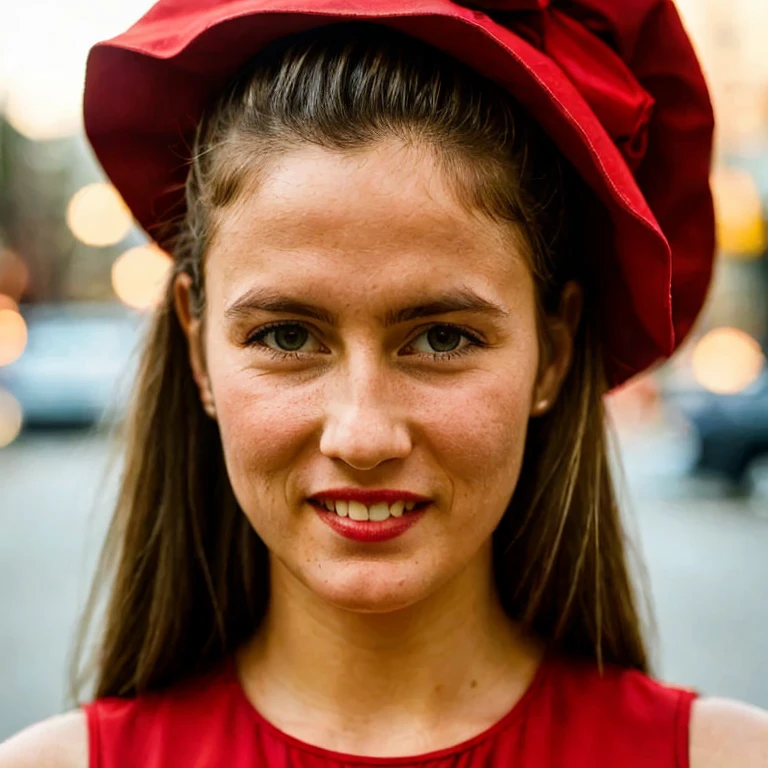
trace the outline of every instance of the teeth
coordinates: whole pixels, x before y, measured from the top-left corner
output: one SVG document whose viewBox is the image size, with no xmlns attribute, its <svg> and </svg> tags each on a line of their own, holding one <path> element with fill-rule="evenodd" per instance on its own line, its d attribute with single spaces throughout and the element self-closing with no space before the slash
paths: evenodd
<svg viewBox="0 0 768 768">
<path fill-rule="evenodd" d="M 398 501 L 390 505 L 384 502 L 379 502 L 369 507 L 357 501 L 338 501 L 326 500 L 321 503 L 327 510 L 336 512 L 339 516 L 346 517 L 358 521 L 384 521 L 391 516 L 397 518 L 401 517 L 405 511 L 414 510 L 415 502 Z"/>
<path fill-rule="evenodd" d="M 356 501 L 349 501 L 349 515 L 350 519 L 358 521 L 365 521 L 369 520 L 369 509 L 363 504 Z M 339 503 L 337 501 L 337 509 Z"/>
<path fill-rule="evenodd" d="M 389 505 L 384 502 L 380 502 L 371 506 L 368 511 L 368 519 L 372 521 L 381 521 L 386 520 L 390 516 Z"/>
</svg>

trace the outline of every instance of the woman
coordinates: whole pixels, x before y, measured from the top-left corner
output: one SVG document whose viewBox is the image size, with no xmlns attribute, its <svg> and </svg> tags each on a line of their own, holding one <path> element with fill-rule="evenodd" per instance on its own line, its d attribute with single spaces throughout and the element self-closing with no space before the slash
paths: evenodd
<svg viewBox="0 0 768 768">
<path fill-rule="evenodd" d="M 175 268 L 148 340 L 128 424 L 126 465 L 104 562 L 115 569 L 96 664 L 96 699 L 79 710 L 28 729 L 0 749 L 0 766 L 131 766 L 502 766 L 762 766 L 768 764 L 767 714 L 733 702 L 708 699 L 652 680 L 606 449 L 603 392 L 672 352 L 691 326 L 705 296 L 714 248 L 708 180 L 713 117 L 699 68 L 671 3 L 657 0 L 624 5 L 590 0 L 559 9 L 533 0 L 469 7 L 447 0 L 322 2 L 162 0 L 132 30 L 92 51 L 84 103 L 88 133 L 100 160 L 143 226 L 174 255 Z"/>
</svg>

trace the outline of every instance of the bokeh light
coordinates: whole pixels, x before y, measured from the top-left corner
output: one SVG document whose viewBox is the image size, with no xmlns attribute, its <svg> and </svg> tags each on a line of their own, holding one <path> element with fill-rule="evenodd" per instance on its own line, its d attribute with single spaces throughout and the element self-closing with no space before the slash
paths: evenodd
<svg viewBox="0 0 768 768">
<path fill-rule="evenodd" d="M 29 281 L 29 270 L 25 262 L 15 251 L 10 248 L 0 249 L 0 293 L 5 294 L 17 301 L 18 301 L 27 289 Z"/>
<path fill-rule="evenodd" d="M 27 343 L 27 326 L 22 316 L 12 308 L 0 309 L 0 366 L 7 365 L 17 360 L 23 353 Z"/>
<path fill-rule="evenodd" d="M 129 249 L 117 259 L 112 268 L 112 285 L 117 296 L 128 306 L 140 310 L 150 309 L 156 306 L 162 297 L 172 264 L 170 257 L 156 245 L 147 245 Z"/>
<path fill-rule="evenodd" d="M 16 440 L 21 431 L 23 420 L 23 416 L 21 407 L 19 403 L 11 394 L 0 388 L 0 448 L 6 447 Z"/>
<path fill-rule="evenodd" d="M 72 196 L 67 209 L 67 223 L 77 239 L 90 246 L 111 246 L 123 240 L 132 227 L 132 214 L 115 188 L 109 183 L 93 183 L 82 188 Z"/>
<path fill-rule="evenodd" d="M 45 80 L 27 80 L 24 88 L 11 89 L 5 109 L 5 114 L 9 124 L 20 134 L 33 141 L 48 141 L 75 135 L 80 128 L 82 120 L 77 99 L 78 93 L 77 85 L 57 77 L 58 82 L 50 83 L 50 76 Z"/>
<path fill-rule="evenodd" d="M 693 351 L 692 358 L 693 370 L 699 384 L 710 391 L 720 394 L 735 394 L 744 390 L 757 380 L 765 363 L 765 357 L 757 341 L 748 334 L 735 328 L 720 328 L 709 332 L 698 342 Z"/>
<path fill-rule="evenodd" d="M 10 310 L 18 313 L 18 306 L 12 297 L 0 293 L 0 310 Z"/>
<path fill-rule="evenodd" d="M 745 170 L 737 168 L 719 167 L 712 176 L 712 188 L 715 205 L 718 243 L 720 248 L 726 255 L 744 258 L 759 257 L 766 246 L 766 235 L 762 215 L 762 205 L 759 191 L 753 177 Z"/>
<path fill-rule="evenodd" d="M 66 3 L 38 1 L 15 3 L 11 10 L 5 3 L 0 30 L 0 102 L 6 96 L 5 109 L 16 130 L 33 140 L 46 140 L 72 136 L 82 129 L 82 98 L 85 64 L 89 49 L 96 41 L 110 38 L 124 30 L 151 7 L 153 0 L 121 0 L 114 2 L 99 0 L 70 0 Z"/>
</svg>

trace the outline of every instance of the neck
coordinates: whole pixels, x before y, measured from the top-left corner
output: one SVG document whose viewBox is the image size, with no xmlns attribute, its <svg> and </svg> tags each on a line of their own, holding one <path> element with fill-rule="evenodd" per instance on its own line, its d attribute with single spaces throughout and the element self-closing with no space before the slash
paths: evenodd
<svg viewBox="0 0 768 768">
<path fill-rule="evenodd" d="M 524 636 L 503 611 L 495 591 L 489 558 L 474 563 L 437 593 L 413 606 L 385 614 L 357 613 L 318 600 L 279 566 L 272 566 L 271 604 L 259 632 L 240 654 L 239 669 L 246 693 L 263 715 L 286 730 L 303 720 L 303 712 L 315 723 L 324 722 L 329 732 L 341 726 L 360 734 L 385 712 L 389 725 L 407 724 L 412 729 L 435 727 L 453 717 L 466 723 L 467 712 L 482 725 L 484 711 L 489 725 L 506 713 L 527 688 L 542 654 L 537 644 Z"/>
</svg>

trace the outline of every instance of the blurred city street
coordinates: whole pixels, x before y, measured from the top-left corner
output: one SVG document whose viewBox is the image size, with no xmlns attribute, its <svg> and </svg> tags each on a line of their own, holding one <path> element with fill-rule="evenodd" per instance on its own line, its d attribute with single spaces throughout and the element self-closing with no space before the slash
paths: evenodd
<svg viewBox="0 0 768 768">
<path fill-rule="evenodd" d="M 765 639 L 768 635 L 768 515 L 767 472 L 758 472 L 756 493 L 748 499 L 719 498 L 711 486 L 681 476 L 682 446 L 666 440 L 634 438 L 625 448 L 627 480 L 643 553 L 648 564 L 661 642 L 655 672 L 662 679 L 700 689 L 703 693 L 735 697 L 764 707 L 768 706 L 768 670 Z M 73 645 L 76 617 L 83 604 L 108 517 L 114 482 L 104 482 L 110 451 L 109 439 L 100 434 L 32 434 L 0 452 L 0 613 L 4 620 L 0 626 L 0 740 L 26 725 L 65 708 L 67 661 Z"/>
</svg>

